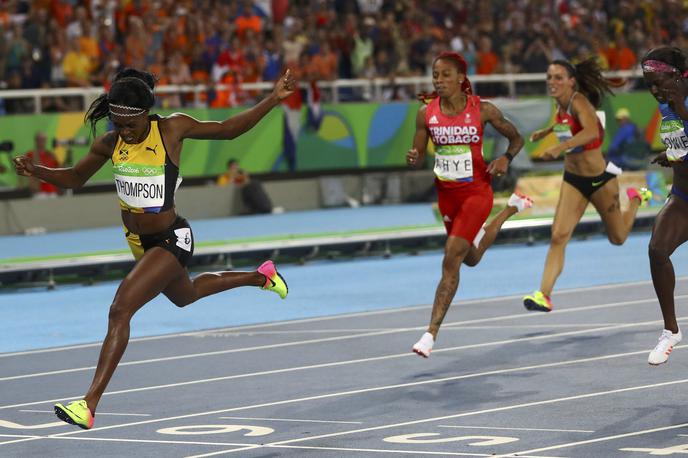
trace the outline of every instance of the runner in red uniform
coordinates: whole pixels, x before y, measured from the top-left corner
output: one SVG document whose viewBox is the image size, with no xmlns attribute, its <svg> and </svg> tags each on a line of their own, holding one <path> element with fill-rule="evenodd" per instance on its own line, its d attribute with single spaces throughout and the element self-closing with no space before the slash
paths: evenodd
<svg viewBox="0 0 688 458">
<path fill-rule="evenodd" d="M 448 236 L 442 267 L 442 277 L 437 288 L 430 323 L 427 331 L 413 347 L 413 352 L 428 358 L 441 324 L 458 288 L 460 267 L 463 262 L 469 266 L 476 266 L 486 249 L 493 243 L 500 228 L 509 217 L 533 204 L 527 197 L 515 194 L 510 197 L 508 204 L 488 225 L 483 228 L 493 206 L 493 195 L 490 183 L 492 175 L 503 176 L 512 159 L 522 148 L 524 141 L 513 124 L 506 120 L 498 108 L 472 94 L 471 84 L 466 76 L 466 62 L 459 53 L 446 52 L 440 54 L 433 63 L 433 84 L 436 92 L 428 96 L 429 104 L 420 108 L 417 117 L 413 147 L 407 154 L 407 163 L 411 166 L 417 166 L 423 163 L 429 138 L 435 146 L 435 160 L 434 169 L 440 210 Z M 506 153 L 488 164 L 484 162 L 482 149 L 484 124 L 489 123 L 510 142 Z"/>
</svg>

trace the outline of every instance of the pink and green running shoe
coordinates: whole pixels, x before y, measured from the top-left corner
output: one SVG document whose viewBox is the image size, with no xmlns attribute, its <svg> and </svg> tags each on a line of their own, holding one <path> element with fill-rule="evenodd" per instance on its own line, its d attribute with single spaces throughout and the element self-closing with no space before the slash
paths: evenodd
<svg viewBox="0 0 688 458">
<path fill-rule="evenodd" d="M 533 294 L 525 296 L 523 299 L 523 303 L 525 308 L 531 311 L 551 312 L 553 306 L 550 297 L 545 295 L 540 291 L 535 291 Z"/>
<path fill-rule="evenodd" d="M 262 289 L 275 292 L 279 295 L 281 299 L 285 299 L 288 293 L 288 287 L 286 282 L 276 269 L 274 264 L 271 260 L 267 260 L 256 270 L 266 278 L 266 282 L 262 287 Z"/>
<path fill-rule="evenodd" d="M 94 418 L 85 400 L 83 400 L 70 402 L 66 407 L 60 403 L 55 404 L 54 411 L 58 418 L 67 423 L 78 426 L 83 429 L 92 429 L 94 422 Z"/>
<path fill-rule="evenodd" d="M 629 187 L 626 191 L 629 200 L 636 198 L 640 200 L 640 207 L 646 207 L 651 199 L 652 199 L 653 195 L 652 191 L 648 189 L 643 187 L 639 188 Z"/>
</svg>

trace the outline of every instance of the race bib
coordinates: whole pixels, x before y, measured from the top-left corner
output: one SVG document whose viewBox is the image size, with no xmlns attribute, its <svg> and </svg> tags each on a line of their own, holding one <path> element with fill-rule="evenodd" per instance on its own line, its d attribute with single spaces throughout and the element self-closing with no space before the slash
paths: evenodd
<svg viewBox="0 0 688 458">
<path fill-rule="evenodd" d="M 557 138 L 560 143 L 562 143 L 572 138 L 573 137 L 572 133 L 571 128 L 568 124 L 561 123 L 553 125 L 553 131 Z M 565 152 L 569 152 L 572 150 L 570 149 Z"/>
<path fill-rule="evenodd" d="M 191 252 L 192 239 L 191 230 L 190 228 L 181 228 L 173 230 L 177 238 L 176 245 L 188 252 Z"/>
<path fill-rule="evenodd" d="M 450 145 L 438 147 L 435 156 L 434 172 L 438 179 L 444 181 L 469 182 L 473 180 L 473 171 L 472 156 L 470 146 L 466 145 Z"/>
<path fill-rule="evenodd" d="M 679 120 L 670 120 L 666 121 L 662 121 L 660 129 L 660 136 L 662 141 L 666 148 L 666 156 L 671 161 L 684 161 L 688 152 L 688 137 L 685 132 L 683 122 Z"/>
<path fill-rule="evenodd" d="M 164 166 L 155 166 L 131 164 L 118 164 L 113 167 L 115 181 L 117 193 L 120 199 L 128 206 L 134 208 L 143 208 L 160 207 L 164 204 L 165 194 L 165 185 Z"/>
</svg>

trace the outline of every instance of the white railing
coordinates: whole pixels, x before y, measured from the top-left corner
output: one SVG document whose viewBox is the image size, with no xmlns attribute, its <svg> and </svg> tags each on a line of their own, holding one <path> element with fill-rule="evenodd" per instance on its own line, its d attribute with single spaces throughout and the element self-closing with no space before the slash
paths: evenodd
<svg viewBox="0 0 688 458">
<path fill-rule="evenodd" d="M 393 81 L 388 78 L 358 79 L 342 79 L 331 81 L 321 81 L 317 83 L 320 88 L 330 93 L 328 100 L 336 104 L 340 101 L 339 89 L 348 88 L 366 90 L 371 94 L 371 101 L 382 101 L 382 91 L 393 84 L 401 87 L 412 88 L 413 93 L 431 89 L 431 76 L 424 77 L 397 77 Z M 41 101 L 43 97 L 56 97 L 69 96 L 82 97 L 83 106 L 87 107 L 95 98 L 103 92 L 103 87 L 87 87 L 83 88 L 27 89 L 19 90 L 0 90 L 0 99 L 20 99 L 33 98 L 35 113 L 41 113 Z M 523 82 L 545 82 L 545 73 L 531 73 L 524 74 L 471 75 L 470 79 L 473 84 L 480 83 L 503 83 L 507 85 L 509 97 L 518 95 L 516 83 Z M 194 94 L 194 107 L 206 107 L 201 95 L 209 89 L 209 85 L 166 85 L 157 87 L 154 92 L 161 95 L 168 94 Z M 606 72 L 604 76 L 632 80 L 642 78 L 642 70 L 634 70 L 611 72 Z M 275 83 L 270 82 L 240 84 L 241 91 L 270 91 Z M 214 85 L 215 89 L 220 90 L 232 89 L 229 85 Z"/>
</svg>

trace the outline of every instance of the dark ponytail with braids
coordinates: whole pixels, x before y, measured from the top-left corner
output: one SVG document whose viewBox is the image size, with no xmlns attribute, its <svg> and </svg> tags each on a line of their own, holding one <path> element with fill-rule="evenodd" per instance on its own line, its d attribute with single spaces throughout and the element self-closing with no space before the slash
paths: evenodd
<svg viewBox="0 0 688 458">
<path fill-rule="evenodd" d="M 441 59 L 450 61 L 455 64 L 459 73 L 466 75 L 467 74 L 467 63 L 461 54 L 454 52 L 444 51 L 437 56 L 433 61 L 433 67 L 435 62 Z M 417 94 L 417 99 L 426 104 L 431 100 L 438 97 L 438 93 L 434 91 L 430 93 L 424 92 Z M 466 76 L 461 86 L 461 90 L 468 95 L 472 95 L 472 86 L 467 76 Z"/>
<path fill-rule="evenodd" d="M 147 72 L 141 71 L 131 68 L 126 68 L 116 74 L 109 92 L 101 95 L 92 102 L 85 116 L 84 121 L 91 123 L 91 134 L 95 136 L 97 122 L 109 116 L 110 112 L 111 104 L 129 107 L 132 109 L 137 109 L 143 112 L 150 110 L 155 104 L 155 99 L 153 91 L 156 82 L 154 76 Z"/>
<path fill-rule="evenodd" d="M 573 66 L 570 62 L 563 60 L 556 60 L 551 63 L 559 65 L 565 68 L 569 76 L 576 79 L 578 86 L 578 91 L 584 94 L 595 108 L 599 108 L 605 93 L 612 95 L 611 87 L 621 87 L 626 81 L 617 82 L 607 79 L 602 75 L 600 67 L 595 57 L 591 57 Z"/>
</svg>

